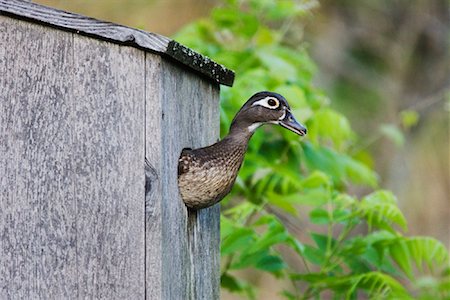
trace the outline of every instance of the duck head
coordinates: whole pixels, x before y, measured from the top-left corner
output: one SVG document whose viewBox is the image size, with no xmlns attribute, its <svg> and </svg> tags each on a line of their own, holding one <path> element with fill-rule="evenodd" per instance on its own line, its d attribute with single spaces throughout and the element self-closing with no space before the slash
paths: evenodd
<svg viewBox="0 0 450 300">
<path fill-rule="evenodd" d="M 240 130 L 247 130 L 248 133 L 252 134 L 259 126 L 266 124 L 276 124 L 286 128 L 291 131 L 301 136 L 305 135 L 307 131 L 306 127 L 298 122 L 292 114 L 287 100 L 281 95 L 273 92 L 263 91 L 255 94 L 245 103 L 236 115 L 232 122 L 230 131 L 232 132 L 237 129 Z"/>
</svg>

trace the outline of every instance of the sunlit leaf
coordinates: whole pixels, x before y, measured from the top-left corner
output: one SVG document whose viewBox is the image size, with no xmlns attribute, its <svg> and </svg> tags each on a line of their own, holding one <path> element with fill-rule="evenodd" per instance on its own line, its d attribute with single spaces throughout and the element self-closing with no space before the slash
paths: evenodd
<svg viewBox="0 0 450 300">
<path fill-rule="evenodd" d="M 362 215 L 367 219 L 368 224 L 372 227 L 376 227 L 393 231 L 392 227 L 393 223 L 398 225 L 406 231 L 407 225 L 405 218 L 396 204 L 397 202 L 395 196 L 390 192 L 381 190 L 373 193 L 363 198 L 359 206 L 359 210 Z"/>
<path fill-rule="evenodd" d="M 408 129 L 414 126 L 418 123 L 419 119 L 419 115 L 417 111 L 411 110 L 404 110 L 400 112 L 400 116 L 402 125 L 405 129 Z"/>
<path fill-rule="evenodd" d="M 412 278 L 412 270 L 411 257 L 408 252 L 409 252 L 406 244 L 402 243 L 396 243 L 396 244 L 390 246 L 390 254 L 391 256 L 399 266 L 402 270 L 408 277 Z"/>
<path fill-rule="evenodd" d="M 357 288 L 361 288 L 367 291 L 368 295 L 374 297 L 381 299 L 386 297 L 393 298 L 398 297 L 402 297 L 401 299 L 412 299 L 407 293 L 404 287 L 396 280 L 392 277 L 386 274 L 379 272 L 367 272 L 369 273 L 354 276 L 350 276 L 344 279 L 344 282 L 347 281 L 352 284 L 347 293 L 349 297 Z"/>
<path fill-rule="evenodd" d="M 354 134 L 347 119 L 342 115 L 330 109 L 324 109 L 317 112 L 314 116 L 310 125 L 310 129 L 309 133 L 311 134 L 312 138 L 319 137 L 322 139 L 329 139 L 339 149 L 344 146 L 346 142 L 353 138 Z"/>
<path fill-rule="evenodd" d="M 275 193 L 268 193 L 267 195 L 268 203 L 280 208 L 292 215 L 296 216 L 297 214 L 297 210 L 295 206 L 293 201 L 290 200 L 292 199 L 283 195 L 279 195 Z"/>
<path fill-rule="evenodd" d="M 384 124 L 380 126 L 380 132 L 392 141 L 397 146 L 401 146 L 404 144 L 405 140 L 404 136 L 400 129 L 396 126 L 393 124 Z"/>
<path fill-rule="evenodd" d="M 324 263 L 325 259 L 325 253 L 317 248 L 307 245 L 305 245 L 304 251 L 303 253 L 305 258 L 312 263 L 317 265 L 321 265 Z"/>
<path fill-rule="evenodd" d="M 305 188 L 310 188 L 327 187 L 331 186 L 331 181 L 328 175 L 320 171 L 315 170 L 306 178 L 302 181 L 302 186 Z"/>
<path fill-rule="evenodd" d="M 303 256 L 305 247 L 304 246 L 301 242 L 294 237 L 292 236 L 290 236 L 287 241 L 291 248 L 293 248 L 295 252 L 301 256 Z"/>
<path fill-rule="evenodd" d="M 256 242 L 251 244 L 247 244 L 246 251 L 244 252 L 249 253 L 254 253 L 265 249 L 269 249 L 271 246 L 284 242 L 288 239 L 288 234 L 284 231 L 276 232 L 278 231 L 270 230 L 263 236 L 259 238 Z"/>
<path fill-rule="evenodd" d="M 308 165 L 313 170 L 319 170 L 324 173 L 330 175 L 336 185 L 343 184 L 345 181 L 350 180 L 357 184 L 365 184 L 374 187 L 377 183 L 377 177 L 375 173 L 365 165 L 355 160 L 350 157 L 336 152 L 329 148 L 323 147 L 318 147 L 305 143 L 303 146 Z"/>
<path fill-rule="evenodd" d="M 417 268 L 423 271 L 423 267 L 426 266 L 431 270 L 433 270 L 449 264 L 449 253 L 442 243 L 430 237 L 414 237 L 398 240 L 389 246 L 389 250 L 392 257 L 406 275 L 412 278 L 413 274 L 412 262 L 414 262 Z"/>
<path fill-rule="evenodd" d="M 276 274 L 280 275 L 281 270 L 286 268 L 286 264 L 285 263 L 280 257 L 272 255 L 267 255 L 257 262 L 256 267 L 263 270 Z"/>
<path fill-rule="evenodd" d="M 319 249 L 323 252 L 325 252 L 335 246 L 336 242 L 336 240 L 329 236 L 321 234 L 315 233 L 311 233 L 310 235 L 311 237 L 314 241 Z"/>
<path fill-rule="evenodd" d="M 242 250 L 248 247 L 249 243 L 253 240 L 254 236 L 254 230 L 247 228 L 236 228 L 233 233 L 229 235 L 222 241 L 221 250 L 221 254 L 223 255 L 234 252 L 238 250 Z"/>
<path fill-rule="evenodd" d="M 330 214 L 325 210 L 321 208 L 316 208 L 312 210 L 309 215 L 311 222 L 317 224 L 326 224 L 330 222 L 331 221 L 330 216 Z"/>
<path fill-rule="evenodd" d="M 233 221 L 226 217 L 222 215 L 220 221 L 221 224 L 220 227 L 221 238 L 222 240 L 228 236 L 233 232 L 235 228 L 235 224 Z"/>
<path fill-rule="evenodd" d="M 301 193 L 295 194 L 286 195 L 286 200 L 291 201 L 294 203 L 305 205 L 315 206 L 319 206 L 324 204 L 328 202 L 329 201 L 331 197 L 330 192 L 328 189 L 319 188 L 317 189 L 308 189 Z"/>
</svg>

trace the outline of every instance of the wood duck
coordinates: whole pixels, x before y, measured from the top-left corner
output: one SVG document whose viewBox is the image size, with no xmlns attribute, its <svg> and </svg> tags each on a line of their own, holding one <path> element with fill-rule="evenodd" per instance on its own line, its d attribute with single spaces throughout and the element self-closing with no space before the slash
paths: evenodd
<svg viewBox="0 0 450 300">
<path fill-rule="evenodd" d="M 211 206 L 223 199 L 231 190 L 243 161 L 249 140 L 257 128 L 265 124 L 278 124 L 301 136 L 305 135 L 307 130 L 304 126 L 297 122 L 292 114 L 288 103 L 284 97 L 276 93 L 264 91 L 254 94 L 242 107 L 233 119 L 228 135 L 220 141 L 210 146 L 196 149 L 186 148 L 182 150 L 178 165 L 178 183 L 180 194 L 186 206 L 192 209 L 199 209 Z"/>
</svg>

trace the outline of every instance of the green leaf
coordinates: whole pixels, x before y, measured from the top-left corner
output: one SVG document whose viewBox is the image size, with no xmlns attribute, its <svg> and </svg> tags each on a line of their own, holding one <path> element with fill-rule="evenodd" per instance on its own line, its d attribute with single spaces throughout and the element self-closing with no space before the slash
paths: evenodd
<svg viewBox="0 0 450 300">
<path fill-rule="evenodd" d="M 310 274 L 294 274 L 290 275 L 291 279 L 305 281 L 321 290 L 331 290 L 343 295 L 347 299 L 356 299 L 354 297 L 359 289 L 366 292 L 370 299 L 412 299 L 408 294 L 405 288 L 396 280 L 392 277 L 381 272 L 374 271 L 361 274 L 342 276 L 333 276 L 329 274 L 318 274 L 314 273 Z"/>
<path fill-rule="evenodd" d="M 223 255 L 247 248 L 250 242 L 254 239 L 254 235 L 255 235 L 253 230 L 249 228 L 236 228 L 233 233 L 229 234 L 222 242 L 221 250 L 221 254 Z"/>
<path fill-rule="evenodd" d="M 397 224 L 406 231 L 407 225 L 406 220 L 396 204 L 396 198 L 390 191 L 379 190 L 363 198 L 359 206 L 359 211 L 362 217 L 366 218 L 370 228 L 375 227 L 387 230 L 393 232 L 392 224 Z"/>
<path fill-rule="evenodd" d="M 322 252 L 326 252 L 327 251 L 328 243 L 330 243 L 330 247 L 329 249 L 333 248 L 336 244 L 336 240 L 329 236 L 316 233 L 311 233 L 310 235 L 312 239 L 313 239 L 317 246 Z"/>
<path fill-rule="evenodd" d="M 413 278 L 413 272 L 412 263 L 413 261 L 419 270 L 419 271 L 423 271 L 423 266 L 425 265 L 431 270 L 444 266 L 448 266 L 449 262 L 449 254 L 445 246 L 439 241 L 429 237 L 410 237 L 412 238 L 397 239 L 395 243 L 392 243 L 389 247 L 389 249 L 391 256 L 401 269 L 408 277 Z"/>
<path fill-rule="evenodd" d="M 328 224 L 331 220 L 328 211 L 325 210 L 321 208 L 316 208 L 312 210 L 309 215 L 311 222 L 317 224 Z"/>
<path fill-rule="evenodd" d="M 242 284 L 239 280 L 232 276 L 227 273 L 225 273 L 221 275 L 221 286 L 231 291 L 243 291 L 244 289 L 243 285 Z"/>
<path fill-rule="evenodd" d="M 320 171 L 314 170 L 311 174 L 302 181 L 302 185 L 303 187 L 308 189 L 324 187 L 328 187 L 332 185 L 332 181 L 330 179 L 328 175 Z"/>
<path fill-rule="evenodd" d="M 332 217 L 334 222 L 340 223 L 344 223 L 348 222 L 349 218 L 350 220 L 354 220 L 355 215 L 350 210 L 344 209 L 334 209 L 332 212 Z"/>
<path fill-rule="evenodd" d="M 252 226 L 255 227 L 263 225 L 273 224 L 278 222 L 278 220 L 275 215 L 269 214 L 263 214 L 265 215 L 260 215 L 256 220 L 256 221 L 252 223 Z"/>
<path fill-rule="evenodd" d="M 305 247 L 304 246 L 303 244 L 294 237 L 290 235 L 287 241 L 287 242 L 292 249 L 294 249 L 294 250 L 298 255 L 303 256 Z"/>
<path fill-rule="evenodd" d="M 412 272 L 411 257 L 408 252 L 409 252 L 406 244 L 404 243 L 397 243 L 395 244 L 390 246 L 389 250 L 391 256 L 405 274 L 411 279 L 413 275 Z"/>
<path fill-rule="evenodd" d="M 340 154 L 329 148 L 323 147 L 318 147 L 304 142 L 303 148 L 308 165 L 312 170 L 319 170 L 324 173 L 329 175 L 333 180 L 336 185 L 342 185 L 346 180 L 350 180 L 357 184 L 365 184 L 374 187 L 377 182 L 377 176 L 370 168 L 346 155 Z"/>
<path fill-rule="evenodd" d="M 296 207 L 294 205 L 295 202 L 292 201 L 292 198 L 282 195 L 277 194 L 272 192 L 268 192 L 266 197 L 269 204 L 273 205 L 282 209 L 292 215 L 296 216 L 298 215 Z"/>
<path fill-rule="evenodd" d="M 285 199 L 294 203 L 305 205 L 316 206 L 320 206 L 328 202 L 331 197 L 330 192 L 328 189 L 318 188 L 316 189 L 308 189 L 303 191 L 305 192 L 298 194 L 293 194 L 287 195 L 286 194 Z"/>
<path fill-rule="evenodd" d="M 298 273 L 294 273 L 289 275 L 289 277 L 293 280 L 300 280 L 305 281 L 311 283 L 318 283 L 326 281 L 329 277 L 327 274 L 313 273 L 300 274 Z"/>
<path fill-rule="evenodd" d="M 333 142 L 337 149 L 342 149 L 348 141 L 352 139 L 354 135 L 347 118 L 337 112 L 330 109 L 323 109 L 315 113 L 313 117 L 311 122 L 309 126 L 309 133 L 311 140 L 322 139 L 328 139 Z"/>
<path fill-rule="evenodd" d="M 294 295 L 294 294 L 286 290 L 283 290 L 281 294 L 283 296 L 287 299 L 290 300 L 297 300 L 298 298 L 298 296 Z"/>
<path fill-rule="evenodd" d="M 349 157 L 343 159 L 345 162 L 345 170 L 346 174 L 354 183 L 359 184 L 366 184 L 372 187 L 376 187 L 378 179 L 376 173 L 364 164 L 360 162 Z"/>
<path fill-rule="evenodd" d="M 397 239 L 397 235 L 385 230 L 379 230 L 370 233 L 364 236 L 364 240 L 370 245 L 377 243 L 379 243 L 390 244 L 393 240 Z"/>
<path fill-rule="evenodd" d="M 355 203 L 357 203 L 357 199 L 347 194 L 340 193 L 334 197 L 333 201 L 338 207 L 345 208 L 352 208 Z"/>
<path fill-rule="evenodd" d="M 255 291 L 252 286 L 245 282 L 236 278 L 228 273 L 223 273 L 221 276 L 221 287 L 227 289 L 232 292 L 244 293 L 247 295 L 248 299 L 256 299 Z"/>
<path fill-rule="evenodd" d="M 276 92 L 284 96 L 289 102 L 291 107 L 295 107 L 295 109 L 298 109 L 305 108 L 309 107 L 305 94 L 305 92 L 298 86 L 294 85 L 290 85 L 284 84 L 285 85 L 278 86 L 276 90 Z M 305 119 L 301 118 L 301 120 L 305 121 Z M 299 119 L 302 116 L 298 116 Z"/>
<path fill-rule="evenodd" d="M 220 228 L 221 240 L 222 240 L 227 237 L 233 232 L 235 228 L 235 224 L 233 221 L 226 217 L 222 215 L 220 217 Z"/>
<path fill-rule="evenodd" d="M 259 238 L 256 242 L 251 245 L 247 245 L 246 253 L 254 253 L 265 249 L 269 249 L 273 245 L 285 242 L 288 238 L 288 234 L 284 231 L 280 232 L 270 231 L 268 231 L 263 237 Z"/>
<path fill-rule="evenodd" d="M 393 141 L 396 146 L 401 146 L 404 144 L 405 140 L 403 133 L 401 131 L 396 125 L 392 124 L 384 124 L 380 126 L 380 132 L 392 141 Z"/>
<path fill-rule="evenodd" d="M 256 264 L 260 261 L 265 257 L 271 254 L 270 253 L 267 249 L 263 250 L 258 252 L 245 253 L 245 252 L 236 259 L 232 263 L 229 268 L 231 270 L 236 269 L 240 269 L 252 267 L 256 267 Z"/>
<path fill-rule="evenodd" d="M 260 26 L 255 36 L 255 39 L 257 46 L 264 47 L 264 46 L 268 46 L 274 43 L 275 41 L 275 33 L 269 29 L 265 27 Z"/>
<path fill-rule="evenodd" d="M 322 265 L 325 261 L 325 256 L 324 252 L 319 249 L 313 247 L 308 245 L 305 245 L 304 252 L 304 257 L 309 261 L 314 264 L 318 265 Z"/>
<path fill-rule="evenodd" d="M 351 276 L 344 279 L 344 282 L 348 281 L 351 285 L 351 286 L 347 293 L 348 297 L 355 292 L 356 288 L 360 288 L 366 290 L 370 298 L 371 297 L 375 297 L 378 299 L 383 299 L 387 297 L 391 298 L 402 297 L 401 299 L 412 299 L 407 293 L 404 287 L 396 280 L 392 277 L 386 274 L 379 272 L 369 272 L 361 275 Z"/>
<path fill-rule="evenodd" d="M 400 116 L 402 125 L 405 129 L 409 129 L 417 124 L 419 120 L 419 115 L 417 111 L 411 110 L 404 110 L 400 112 Z"/>
<path fill-rule="evenodd" d="M 284 262 L 280 257 L 272 255 L 267 255 L 257 262 L 256 267 L 259 269 L 273 273 L 279 275 L 281 274 L 280 271 L 286 268 L 286 264 Z"/>
<path fill-rule="evenodd" d="M 237 224 L 241 224 L 251 215 L 256 211 L 260 210 L 259 206 L 249 202 L 243 202 L 225 211 L 224 214 L 225 214 Z"/>
<path fill-rule="evenodd" d="M 266 67 L 273 77 L 274 76 L 278 81 L 292 80 L 296 77 L 297 71 L 295 67 L 288 61 L 276 54 L 273 48 L 270 47 L 260 48 L 256 53 L 256 54 L 260 60 L 262 65 Z"/>
</svg>

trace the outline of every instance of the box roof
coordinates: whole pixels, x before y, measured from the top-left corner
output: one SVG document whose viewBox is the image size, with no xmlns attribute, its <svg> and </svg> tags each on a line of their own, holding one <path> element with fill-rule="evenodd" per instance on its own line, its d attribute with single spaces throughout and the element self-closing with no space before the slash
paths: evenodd
<svg viewBox="0 0 450 300">
<path fill-rule="evenodd" d="M 108 22 L 56 9 L 30 2 L 21 0 L 0 0 L 0 14 L 38 23 L 68 31 L 78 34 L 85 35 L 119 44 L 127 45 L 158 54 L 164 57 L 170 58 L 195 71 L 205 76 L 216 83 L 225 85 L 232 86 L 234 79 L 234 72 L 204 56 L 171 39 L 161 35 Z"/>
</svg>

